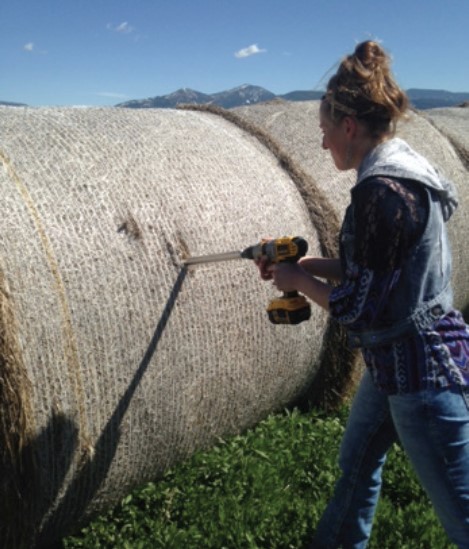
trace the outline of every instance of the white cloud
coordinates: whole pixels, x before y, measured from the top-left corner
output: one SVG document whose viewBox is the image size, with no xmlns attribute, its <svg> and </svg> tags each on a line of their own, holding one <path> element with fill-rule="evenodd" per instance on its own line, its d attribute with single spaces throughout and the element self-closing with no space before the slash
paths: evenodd
<svg viewBox="0 0 469 549">
<path fill-rule="evenodd" d="M 122 33 L 126 34 L 130 33 L 134 30 L 132 26 L 127 22 L 123 22 L 116 27 L 116 31 Z"/>
<path fill-rule="evenodd" d="M 47 50 L 42 50 L 37 48 L 36 44 L 32 43 L 34 42 L 30 42 L 23 45 L 23 51 L 27 52 L 34 55 L 45 55 L 48 53 Z"/>
<path fill-rule="evenodd" d="M 260 49 L 256 43 L 245 48 L 241 49 L 233 54 L 238 58 L 243 58 L 251 56 L 256 54 L 263 53 L 264 53 L 268 50 L 264 49 Z"/>
<path fill-rule="evenodd" d="M 116 25 L 110 23 L 107 25 L 107 29 L 110 30 L 123 34 L 128 34 L 132 33 L 135 29 L 126 21 Z"/>
</svg>

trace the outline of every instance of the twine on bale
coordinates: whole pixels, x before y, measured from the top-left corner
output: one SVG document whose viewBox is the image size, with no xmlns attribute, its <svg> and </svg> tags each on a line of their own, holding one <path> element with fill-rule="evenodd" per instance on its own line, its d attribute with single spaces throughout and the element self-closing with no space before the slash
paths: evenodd
<svg viewBox="0 0 469 549">
<path fill-rule="evenodd" d="M 468 172 L 469 172 L 469 149 L 460 143 L 450 135 L 446 135 L 446 136 Z"/>
<path fill-rule="evenodd" d="M 302 169 L 298 164 L 267 131 L 252 122 L 232 111 L 213 105 L 181 104 L 178 109 L 205 112 L 220 116 L 237 126 L 259 140 L 278 160 L 279 164 L 289 175 L 303 199 L 311 218 L 312 223 L 317 233 L 321 251 L 324 257 L 334 258 L 338 256 L 338 243 L 340 223 L 337 213 L 312 176 Z M 345 328 L 333 320 L 329 318 L 319 359 L 320 366 L 311 385 L 305 388 L 297 403 L 303 408 L 308 408 L 312 405 L 328 410 L 336 409 L 351 393 L 362 370 L 358 360 L 358 351 L 348 349 Z"/>
</svg>

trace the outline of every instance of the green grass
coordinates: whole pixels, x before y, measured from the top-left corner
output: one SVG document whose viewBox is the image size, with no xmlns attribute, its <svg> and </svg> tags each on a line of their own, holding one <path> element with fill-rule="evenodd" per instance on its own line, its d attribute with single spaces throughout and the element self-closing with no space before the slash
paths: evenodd
<svg viewBox="0 0 469 549">
<path fill-rule="evenodd" d="M 188 460 L 167 471 L 164 477 L 137 490 L 122 500 L 115 509 L 91 523 L 78 535 L 65 539 L 64 548 L 187 549 L 253 549 L 257 548 L 300 549 L 307 543 L 331 494 L 338 472 L 336 461 L 347 412 L 345 408 L 336 414 L 326 416 L 316 412 L 302 413 L 297 410 L 273 415 L 245 434 L 222 441 L 210 451 L 198 453 Z M 445 549 L 451 547 L 425 495 L 419 485 L 402 450 L 396 446 L 390 452 L 385 470 L 382 494 L 370 544 L 370 549 Z"/>
</svg>

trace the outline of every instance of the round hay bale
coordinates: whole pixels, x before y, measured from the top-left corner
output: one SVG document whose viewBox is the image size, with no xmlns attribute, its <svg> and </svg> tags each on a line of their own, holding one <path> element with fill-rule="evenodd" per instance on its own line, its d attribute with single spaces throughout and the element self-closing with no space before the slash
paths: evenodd
<svg viewBox="0 0 469 549">
<path fill-rule="evenodd" d="M 458 142 L 456 133 L 454 139 L 437 125 L 430 121 L 424 113 L 414 113 L 407 122 L 400 125 L 398 133 L 416 150 L 423 155 L 447 178 L 453 181 L 458 192 L 459 206 L 455 213 L 448 223 L 448 230 L 451 241 L 453 266 L 453 285 L 455 306 L 461 310 L 469 322 L 469 278 L 467 274 L 467 268 L 469 264 L 469 248 L 464 240 L 469 228 L 469 164 L 464 162 Z M 457 112 L 461 113 L 461 121 L 464 121 L 464 110 L 460 108 Z M 462 131 L 458 134 L 462 139 L 463 131 Z M 460 128 L 465 125 L 461 123 Z"/>
<path fill-rule="evenodd" d="M 295 327 L 269 324 L 264 308 L 277 291 L 259 280 L 254 264 L 243 260 L 184 269 L 182 260 L 189 256 L 241 249 L 267 235 L 300 234 L 308 240 L 311 254 L 320 254 L 323 246 L 295 181 L 259 139 L 219 116 L 201 112 L 162 110 L 90 109 L 16 109 L 1 107 L 0 178 L 2 189 L 0 263 L 0 460 L 2 475 L 0 502 L 0 537 L 6 547 L 47 547 L 117 501 L 133 487 L 158 476 L 168 466 L 223 436 L 241 431 L 270 413 L 292 403 L 317 374 L 328 329 L 327 315 L 315 307 L 312 320 Z"/>
<path fill-rule="evenodd" d="M 459 107 L 432 109 L 422 112 L 422 115 L 434 125 L 442 134 L 448 138 L 459 155 L 467 170 L 469 171 L 469 108 L 469 101 Z"/>
</svg>

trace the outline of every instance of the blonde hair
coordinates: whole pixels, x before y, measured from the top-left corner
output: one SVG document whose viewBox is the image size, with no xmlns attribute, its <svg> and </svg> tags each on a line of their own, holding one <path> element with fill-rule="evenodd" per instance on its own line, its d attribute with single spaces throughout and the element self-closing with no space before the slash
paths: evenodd
<svg viewBox="0 0 469 549">
<path fill-rule="evenodd" d="M 390 58 L 381 45 L 374 41 L 366 41 L 358 44 L 353 54 L 349 55 L 343 59 L 335 75 L 329 80 L 326 93 L 323 97 L 323 103 L 333 121 L 338 123 L 344 116 L 355 116 L 366 124 L 371 134 L 376 137 L 389 133 L 394 133 L 397 121 L 404 116 L 409 106 L 409 102 L 405 92 L 397 85 L 390 68 Z"/>
</svg>

